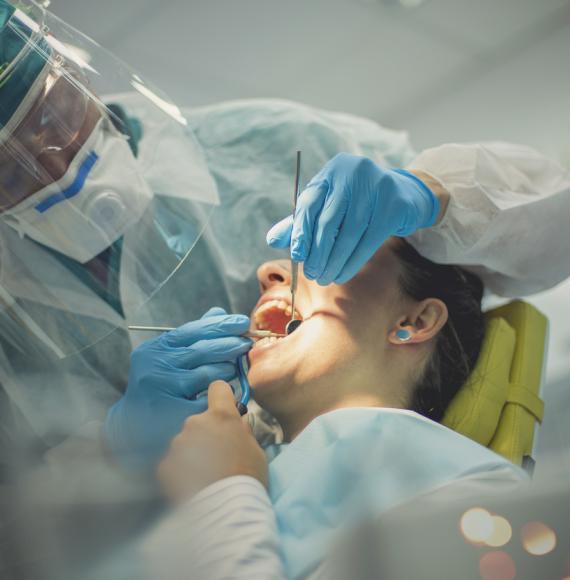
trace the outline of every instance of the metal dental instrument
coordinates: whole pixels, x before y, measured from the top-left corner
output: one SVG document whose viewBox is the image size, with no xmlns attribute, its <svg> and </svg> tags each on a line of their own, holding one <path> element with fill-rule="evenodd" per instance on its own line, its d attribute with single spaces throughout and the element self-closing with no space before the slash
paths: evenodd
<svg viewBox="0 0 570 580">
<path fill-rule="evenodd" d="M 275 333 L 271 331 L 267 330 L 253 330 L 245 333 L 240 336 L 251 338 L 280 337 L 284 337 L 288 334 L 283 334 Z M 129 330 L 138 331 L 144 331 L 167 332 L 172 331 L 176 329 L 176 327 L 169 327 L 147 326 L 129 325 L 128 328 Z"/>
<path fill-rule="evenodd" d="M 295 319 L 295 302 L 297 287 L 299 262 L 294 262 L 291 258 L 291 285 L 290 287 L 292 304 L 291 305 L 292 310 L 291 319 L 286 326 L 286 332 L 288 336 L 290 334 L 299 327 L 302 322 L 303 321 Z M 296 173 L 294 189 L 294 217 L 296 211 L 298 195 L 299 195 L 301 174 L 301 151 L 297 151 L 296 162 Z"/>
</svg>

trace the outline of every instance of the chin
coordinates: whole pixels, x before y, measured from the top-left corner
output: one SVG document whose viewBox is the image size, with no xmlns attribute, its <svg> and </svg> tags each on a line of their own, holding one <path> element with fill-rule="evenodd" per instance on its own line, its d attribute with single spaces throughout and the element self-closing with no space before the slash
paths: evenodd
<svg viewBox="0 0 570 580">
<path fill-rule="evenodd" d="M 291 382 L 284 373 L 282 367 L 272 365 L 268 362 L 264 361 L 259 361 L 252 365 L 248 373 L 248 380 L 251 386 L 254 398 L 261 406 L 265 406 L 265 403 L 275 399 L 276 395 L 287 391 Z"/>
</svg>

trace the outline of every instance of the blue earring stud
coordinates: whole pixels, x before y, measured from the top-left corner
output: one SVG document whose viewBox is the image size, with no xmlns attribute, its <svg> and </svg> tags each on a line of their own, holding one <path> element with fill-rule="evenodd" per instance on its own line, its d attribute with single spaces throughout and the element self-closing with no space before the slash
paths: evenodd
<svg viewBox="0 0 570 580">
<path fill-rule="evenodd" d="M 399 340 L 401 342 L 405 342 L 409 341 L 412 337 L 411 332 L 405 329 L 398 329 L 396 332 L 396 336 Z"/>
</svg>

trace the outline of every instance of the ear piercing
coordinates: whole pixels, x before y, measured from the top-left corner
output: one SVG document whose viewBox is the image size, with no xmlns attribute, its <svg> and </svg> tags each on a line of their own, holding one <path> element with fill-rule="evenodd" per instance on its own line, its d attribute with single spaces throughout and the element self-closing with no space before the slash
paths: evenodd
<svg viewBox="0 0 570 580">
<path fill-rule="evenodd" d="M 411 340 L 412 336 L 411 332 L 405 329 L 399 329 L 395 332 L 396 336 L 400 342 L 407 342 Z"/>
</svg>

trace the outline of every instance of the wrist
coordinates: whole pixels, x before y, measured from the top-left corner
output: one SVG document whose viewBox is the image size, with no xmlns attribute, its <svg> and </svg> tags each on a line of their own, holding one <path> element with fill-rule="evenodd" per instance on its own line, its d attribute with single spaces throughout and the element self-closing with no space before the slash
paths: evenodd
<svg viewBox="0 0 570 580">
<path fill-rule="evenodd" d="M 125 472 L 141 474 L 149 470 L 143 464 L 139 455 L 133 448 L 128 438 L 125 423 L 124 408 L 124 397 L 121 397 L 108 411 L 106 417 L 101 429 L 101 442 L 106 456 L 110 462 L 119 467 Z"/>
<path fill-rule="evenodd" d="M 404 169 L 395 169 L 392 174 L 400 183 L 398 187 L 399 191 L 399 197 L 406 202 L 407 211 L 403 215 L 403 221 L 399 229 L 395 234 L 404 237 L 413 234 L 417 229 L 431 227 L 436 223 L 440 210 L 440 206 L 439 199 L 431 189 L 418 177 L 414 174 Z"/>
<path fill-rule="evenodd" d="M 442 220 L 446 212 L 450 199 L 450 195 L 441 182 L 432 175 L 420 170 L 408 170 L 408 172 L 412 174 L 424 184 L 425 184 L 438 200 L 439 204 L 439 211 L 434 224 L 432 225 L 438 225 Z"/>
</svg>

